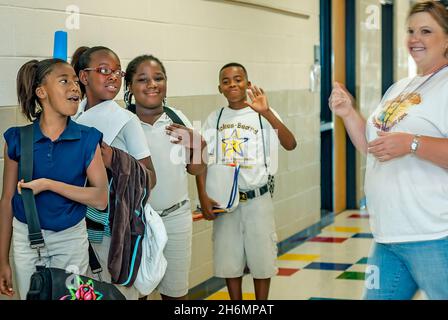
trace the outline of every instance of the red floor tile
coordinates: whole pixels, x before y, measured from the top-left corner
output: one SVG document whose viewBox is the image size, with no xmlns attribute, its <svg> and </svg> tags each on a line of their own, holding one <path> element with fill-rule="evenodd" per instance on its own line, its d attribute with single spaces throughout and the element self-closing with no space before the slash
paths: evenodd
<svg viewBox="0 0 448 320">
<path fill-rule="evenodd" d="M 362 215 L 358 214 L 354 214 L 352 215 L 351 215 L 347 218 L 356 219 L 364 219 L 362 218 L 368 219 L 369 217 L 369 215 Z"/>
<path fill-rule="evenodd" d="M 278 268 L 278 271 L 277 276 L 290 276 L 294 274 L 299 271 L 300 271 L 300 269 L 286 268 Z"/>
<path fill-rule="evenodd" d="M 326 237 L 317 237 L 310 239 L 309 242 L 316 242 L 333 243 L 342 243 L 348 239 L 349 238 L 344 238 Z"/>
</svg>

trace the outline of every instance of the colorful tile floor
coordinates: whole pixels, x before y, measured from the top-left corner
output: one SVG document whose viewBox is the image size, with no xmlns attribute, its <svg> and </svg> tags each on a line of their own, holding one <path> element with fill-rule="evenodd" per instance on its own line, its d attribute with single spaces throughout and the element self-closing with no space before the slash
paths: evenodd
<svg viewBox="0 0 448 320">
<path fill-rule="evenodd" d="M 278 257 L 277 265 L 279 269 L 278 275 L 271 280 L 270 300 L 326 300 L 330 299 L 359 300 L 363 296 L 365 270 L 367 265 L 367 260 L 372 242 L 372 237 L 369 226 L 368 216 L 352 211 L 348 211 L 335 216 L 334 223 L 322 229 L 320 234 L 311 238 L 284 254 Z M 251 300 L 255 299 L 251 275 L 244 275 L 243 284 L 244 299 Z M 205 299 L 209 300 L 225 300 L 230 298 L 225 287 Z M 421 299 L 422 295 L 418 294 L 415 299 Z"/>
</svg>

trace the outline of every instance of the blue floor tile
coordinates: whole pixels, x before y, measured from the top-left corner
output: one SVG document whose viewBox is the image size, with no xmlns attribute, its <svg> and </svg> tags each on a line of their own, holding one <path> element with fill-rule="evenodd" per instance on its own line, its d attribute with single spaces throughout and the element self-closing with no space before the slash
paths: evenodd
<svg viewBox="0 0 448 320">
<path fill-rule="evenodd" d="M 369 239 L 373 239 L 373 235 L 370 233 L 357 233 L 359 234 L 355 234 L 352 238 L 360 238 Z"/>
<path fill-rule="evenodd" d="M 353 265 L 351 264 L 346 264 L 328 263 L 314 262 L 303 268 L 306 269 L 325 270 L 334 270 L 343 271 L 347 269 Z"/>
</svg>

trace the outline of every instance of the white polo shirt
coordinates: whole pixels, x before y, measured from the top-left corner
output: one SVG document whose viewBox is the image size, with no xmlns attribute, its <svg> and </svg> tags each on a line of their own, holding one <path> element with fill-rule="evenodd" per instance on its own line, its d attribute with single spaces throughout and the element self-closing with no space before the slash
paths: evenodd
<svg viewBox="0 0 448 320">
<path fill-rule="evenodd" d="M 111 100 L 105 101 L 94 106 L 86 111 L 85 110 L 87 100 L 85 98 L 79 105 L 77 113 L 71 118 L 77 123 L 96 128 L 103 133 L 103 141 L 109 145 L 117 148 L 129 154 L 138 160 L 143 159 L 150 156 L 151 154 L 147 145 L 145 142 L 145 136 L 141 126 L 140 121 L 136 115 L 118 105 L 115 101 Z"/>
<path fill-rule="evenodd" d="M 147 123 L 141 122 L 152 157 L 152 160 L 157 178 L 157 182 L 155 187 L 151 192 L 149 200 L 150 205 L 157 211 L 167 209 L 176 204 L 184 200 L 188 199 L 188 174 L 186 168 L 187 163 L 186 150 L 184 146 L 170 142 L 170 136 L 166 134 L 165 128 L 174 122 L 164 112 L 160 117 L 153 125 Z M 174 108 L 170 107 L 179 117 L 187 127 L 192 128 L 191 123 L 182 112 Z"/>
</svg>

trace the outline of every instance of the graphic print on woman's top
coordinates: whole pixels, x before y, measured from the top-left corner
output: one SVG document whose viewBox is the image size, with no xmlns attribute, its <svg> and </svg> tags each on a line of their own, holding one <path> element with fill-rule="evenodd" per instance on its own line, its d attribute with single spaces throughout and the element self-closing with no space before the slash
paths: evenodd
<svg viewBox="0 0 448 320">
<path fill-rule="evenodd" d="M 145 132 L 146 138 L 153 155 L 152 160 L 158 178 L 156 186 L 151 192 L 151 196 L 149 202 L 152 208 L 157 211 L 163 210 L 169 208 L 182 201 L 188 199 L 188 175 L 186 170 L 187 160 L 185 147 L 180 144 L 173 144 L 170 140 L 170 136 L 166 134 L 166 127 L 174 122 L 164 112 L 153 125 L 142 122 L 143 131 Z M 188 129 L 192 127 L 191 123 L 181 111 L 170 107 L 179 117 Z"/>
<path fill-rule="evenodd" d="M 218 135 L 218 149 L 216 154 L 216 125 L 221 109 L 214 112 L 208 117 L 203 127 L 203 134 L 207 142 L 209 155 L 211 155 L 210 162 L 214 162 L 226 164 L 238 163 L 240 165 L 239 184 L 240 191 L 254 190 L 263 186 L 268 182 L 268 173 L 265 164 L 264 156 L 266 151 L 266 162 L 271 172 L 276 170 L 278 151 L 278 139 L 276 134 L 271 125 L 263 119 L 265 151 L 263 147 L 263 137 L 261 133 L 259 114 L 248 107 L 239 110 L 235 110 L 225 107 L 219 120 Z M 271 109 L 279 120 L 280 118 L 276 112 L 271 107 Z"/>
<path fill-rule="evenodd" d="M 448 235 L 448 170 L 422 159 L 412 154 L 407 155 L 381 164 L 372 154 L 367 156 L 365 184 L 365 191 L 368 201 L 372 230 L 378 242 L 383 243 L 435 240 Z M 399 96 L 407 86 L 410 93 L 429 77 L 417 77 L 409 87 L 410 79 L 405 79 L 398 82 L 388 90 L 377 109 L 367 120 L 366 133 L 367 142 L 370 142 L 378 138 L 378 126 L 382 126 L 384 121 L 387 121 L 389 132 L 401 132 L 439 138 L 448 138 L 448 67 L 435 76 L 422 87 L 404 100 L 401 105 L 394 106 L 391 102 Z"/>
<path fill-rule="evenodd" d="M 407 83 L 399 94 L 396 94 L 394 98 L 383 103 L 384 107 L 377 111 L 376 115 L 373 118 L 373 123 L 375 127 L 383 131 L 388 132 L 391 128 L 405 117 L 407 116 L 407 113 L 410 108 L 421 103 L 421 96 L 419 92 L 423 90 L 426 85 L 430 83 L 431 80 L 441 72 L 448 67 L 448 65 L 445 65 L 427 76 L 418 76 L 405 82 Z M 388 92 L 386 92 L 385 97 L 388 96 Z M 395 88 L 396 86 L 390 87 Z"/>
</svg>

